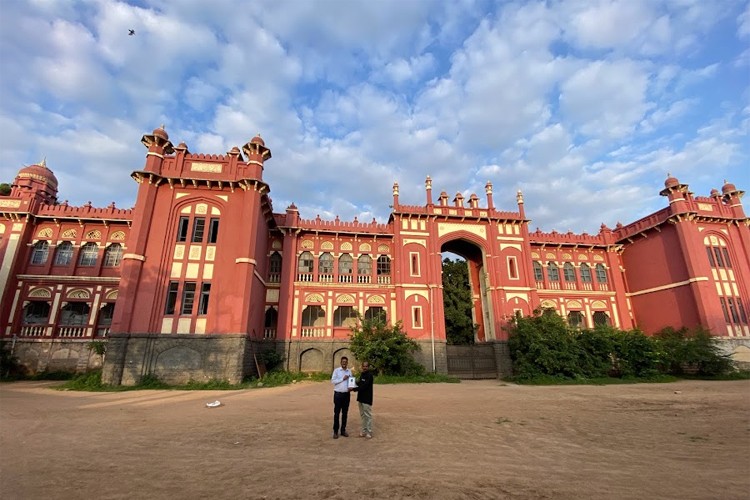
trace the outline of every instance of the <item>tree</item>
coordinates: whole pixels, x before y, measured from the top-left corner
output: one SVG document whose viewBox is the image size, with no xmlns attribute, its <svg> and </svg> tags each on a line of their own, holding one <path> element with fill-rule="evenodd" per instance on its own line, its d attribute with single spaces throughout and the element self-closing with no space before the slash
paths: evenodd
<svg viewBox="0 0 750 500">
<path fill-rule="evenodd" d="M 404 332 L 400 321 L 393 325 L 387 324 L 379 318 L 365 319 L 360 314 L 358 325 L 351 327 L 350 342 L 350 349 L 356 358 L 362 361 L 367 360 L 372 368 L 379 374 L 394 375 L 416 375 L 424 372 L 424 367 L 415 361 L 411 354 L 420 351 L 420 346 Z"/>
<path fill-rule="evenodd" d="M 0 196 L 6 196 L 10 195 L 11 189 L 11 185 L 7 183 L 0 183 Z"/>
<path fill-rule="evenodd" d="M 452 345 L 466 345 L 473 344 L 477 326 L 472 321 L 472 297 L 468 273 L 468 267 L 465 261 L 458 260 L 454 261 L 446 257 L 443 261 L 443 272 L 442 276 L 444 308 L 447 342 Z"/>
</svg>

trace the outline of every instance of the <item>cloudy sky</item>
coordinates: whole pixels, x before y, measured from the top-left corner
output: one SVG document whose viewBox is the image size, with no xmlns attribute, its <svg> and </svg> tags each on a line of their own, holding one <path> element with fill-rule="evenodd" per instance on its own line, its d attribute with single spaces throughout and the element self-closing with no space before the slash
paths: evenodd
<svg viewBox="0 0 750 500">
<path fill-rule="evenodd" d="M 264 172 L 277 213 L 294 201 L 304 218 L 315 217 L 387 221 L 393 181 L 400 182 L 401 203 L 425 204 L 424 178 L 432 176 L 434 193 L 476 193 L 484 200 L 484 184 L 492 181 L 496 208 L 516 211 L 515 192 L 522 189 L 532 229 L 595 232 L 602 223 L 630 222 L 666 205 L 658 194 L 669 171 L 702 197 L 727 180 L 750 192 L 750 6 L 746 0 L 587 0 L 524 2 L 397 0 L 280 0 L 256 1 L 150 0 L 130 1 L 1 0 L 0 17 L 0 182 L 11 182 L 19 168 L 45 159 L 60 181 L 60 201 L 132 207 L 137 187 L 128 174 L 142 166 L 146 155 L 139 138 L 163 123 L 174 144 L 185 141 L 191 152 L 222 154 L 260 133 L 274 154 Z"/>
</svg>

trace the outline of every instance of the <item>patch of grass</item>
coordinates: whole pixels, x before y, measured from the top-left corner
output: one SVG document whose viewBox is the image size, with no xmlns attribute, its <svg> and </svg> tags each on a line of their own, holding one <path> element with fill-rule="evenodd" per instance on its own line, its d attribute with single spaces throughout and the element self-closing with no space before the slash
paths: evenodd
<svg viewBox="0 0 750 500">
<path fill-rule="evenodd" d="M 611 377 L 589 378 L 569 378 L 549 376 L 539 376 L 531 378 L 523 377 L 506 379 L 521 385 L 612 385 L 625 384 L 648 383 L 671 383 L 681 379 L 670 375 L 654 375 L 649 377 L 627 377 L 619 378 Z"/>
<path fill-rule="evenodd" d="M 685 379 L 696 380 L 722 381 L 741 380 L 746 380 L 750 379 L 750 371 L 744 370 L 740 370 L 732 372 L 724 374 L 708 376 L 710 375 L 684 375 L 681 377 Z"/>
<path fill-rule="evenodd" d="M 432 373 L 428 373 L 421 375 L 406 375 L 402 376 L 390 375 L 377 375 L 374 380 L 376 384 L 394 384 L 417 383 L 459 383 L 462 381 L 455 377 L 442 374 Z"/>
<path fill-rule="evenodd" d="M 291 384 L 302 381 L 326 381 L 330 379 L 330 374 L 321 372 L 309 373 L 296 372 L 278 371 L 272 371 L 265 374 L 261 379 L 253 378 L 246 382 L 250 388 L 274 387 Z"/>
</svg>

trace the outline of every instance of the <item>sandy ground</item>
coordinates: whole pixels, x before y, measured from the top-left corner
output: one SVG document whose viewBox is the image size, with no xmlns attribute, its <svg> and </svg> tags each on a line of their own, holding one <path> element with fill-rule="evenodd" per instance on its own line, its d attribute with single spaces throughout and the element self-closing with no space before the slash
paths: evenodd
<svg viewBox="0 0 750 500">
<path fill-rule="evenodd" d="M 670 384 L 603 386 L 530 387 L 491 381 L 467 381 L 457 384 L 375 386 L 374 439 L 357 438 L 359 416 L 354 404 L 350 412 L 350 438 L 331 439 L 332 390 L 329 383 L 302 383 L 286 387 L 235 391 L 144 391 L 120 393 L 57 392 L 49 389 L 49 381 L 0 384 L 0 499 L 81 499 L 223 498 L 244 499 L 467 498 L 560 499 L 587 498 L 678 499 L 750 499 L 750 381 L 722 382 L 688 381 Z M 204 404 L 219 399 L 223 406 L 209 410 Z"/>
</svg>

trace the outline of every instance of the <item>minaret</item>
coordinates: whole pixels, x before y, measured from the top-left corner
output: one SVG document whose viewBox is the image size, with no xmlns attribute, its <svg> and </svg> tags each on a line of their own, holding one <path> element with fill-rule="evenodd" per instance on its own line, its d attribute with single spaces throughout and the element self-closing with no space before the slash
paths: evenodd
<svg viewBox="0 0 750 500">
<path fill-rule="evenodd" d="M 491 182 L 489 181 L 488 180 L 485 186 L 485 191 L 487 199 L 488 207 L 489 211 L 494 209 L 493 194 L 493 186 Z"/>
<path fill-rule="evenodd" d="M 431 206 L 433 205 L 432 196 L 432 181 L 430 177 L 431 176 L 427 176 L 425 181 L 425 185 L 427 201 L 427 206 Z"/>
<path fill-rule="evenodd" d="M 525 219 L 524 199 L 522 191 L 519 189 L 517 192 L 517 197 L 516 195 L 517 202 L 519 209 L 520 216 Z"/>
<path fill-rule="evenodd" d="M 393 208 L 396 209 L 399 205 L 399 184 L 396 182 L 394 182 L 393 187 Z"/>
<path fill-rule="evenodd" d="M 253 179 L 262 180 L 262 174 L 264 166 L 264 162 L 272 157 L 270 149 L 266 147 L 263 139 L 258 134 L 242 147 L 242 151 L 245 155 L 247 159 L 246 164 L 248 171 L 246 177 Z"/>
</svg>

